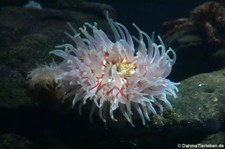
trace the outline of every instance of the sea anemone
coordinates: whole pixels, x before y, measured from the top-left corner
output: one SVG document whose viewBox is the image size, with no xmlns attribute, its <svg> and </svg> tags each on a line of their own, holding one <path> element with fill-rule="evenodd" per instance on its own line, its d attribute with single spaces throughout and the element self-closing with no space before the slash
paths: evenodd
<svg viewBox="0 0 225 149">
<path fill-rule="evenodd" d="M 61 73 L 62 73 L 60 69 L 57 69 L 57 66 L 55 62 L 54 61 L 49 65 L 39 65 L 36 69 L 32 70 L 28 76 L 29 79 L 30 77 L 30 87 L 32 88 L 39 87 L 47 89 L 49 89 L 49 87 L 54 88 L 55 84 L 55 76 Z"/>
<path fill-rule="evenodd" d="M 38 84 L 38 79 L 41 73 L 50 73 L 49 75 L 45 74 L 46 79 L 40 78 L 41 83 L 48 85 L 52 83 L 56 84 L 55 90 L 56 90 L 58 98 L 67 99 L 72 99 L 72 105 L 75 106 L 75 104 L 79 102 L 81 107 L 85 104 L 87 100 L 93 101 L 92 106 L 90 109 L 90 118 L 92 118 L 94 112 L 98 107 L 98 111 L 100 118 L 105 123 L 108 111 L 112 120 L 117 121 L 116 117 L 114 117 L 114 111 L 120 109 L 122 114 L 132 126 L 134 126 L 132 119 L 133 112 L 136 111 L 142 120 L 144 126 L 147 120 L 150 121 L 150 116 L 157 114 L 158 111 L 162 112 L 165 105 L 172 110 L 172 106 L 168 100 L 166 95 L 171 95 L 176 99 L 176 92 L 178 92 L 177 84 L 165 78 L 170 74 L 172 67 L 176 60 L 176 54 L 170 47 L 167 51 L 163 42 L 158 35 L 159 44 L 154 43 L 154 32 L 151 38 L 134 24 L 133 25 L 137 30 L 139 34 L 139 40 L 135 37 L 132 38 L 126 27 L 118 22 L 114 22 L 107 14 L 107 19 L 115 38 L 115 42 L 109 39 L 105 32 L 97 28 L 97 22 L 92 25 L 87 23 L 81 28 L 79 28 L 80 32 L 76 30 L 69 24 L 75 35 L 73 35 L 66 33 L 74 42 L 76 44 L 64 44 L 56 47 L 56 50 L 51 51 L 50 53 L 63 58 L 63 61 L 56 66 L 53 67 L 49 66 L 33 70 L 28 76 L 33 85 Z M 88 29 L 92 30 L 92 33 L 89 33 Z M 43 83 L 44 79 L 49 82 Z M 137 44 L 133 45 L 135 40 Z"/>
</svg>

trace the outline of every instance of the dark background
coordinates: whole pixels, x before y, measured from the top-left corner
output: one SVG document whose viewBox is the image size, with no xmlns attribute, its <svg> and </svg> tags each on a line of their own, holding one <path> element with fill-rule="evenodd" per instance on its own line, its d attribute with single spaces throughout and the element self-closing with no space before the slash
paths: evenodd
<svg viewBox="0 0 225 149">
<path fill-rule="evenodd" d="M 150 34 L 154 31 L 156 34 L 161 34 L 161 26 L 163 22 L 180 18 L 189 17 L 189 12 L 195 7 L 205 2 L 207 2 L 207 0 L 109 0 L 111 1 L 103 0 L 95 0 L 95 2 L 99 2 L 111 5 L 112 7 L 116 9 L 117 15 L 117 21 L 123 24 L 132 32 L 134 31 L 134 30 L 131 24 L 134 23 L 139 26 L 142 30 Z"/>
<path fill-rule="evenodd" d="M 125 25 L 130 31 L 132 33 L 135 31 L 132 26 L 131 24 L 134 23 L 139 26 L 142 30 L 150 34 L 155 30 L 156 34 L 161 34 L 161 26 L 164 21 L 174 20 L 175 19 L 179 18 L 188 17 L 189 15 L 190 10 L 191 10 L 195 7 L 205 2 L 207 2 L 207 0 L 88 0 L 86 1 L 93 2 L 102 3 L 110 5 L 116 10 L 117 14 L 117 21 Z M 23 6 L 30 0 L 1 0 L 0 3 L 0 7 L 5 6 Z M 57 3 L 57 1 L 62 3 L 61 0 L 34 0 L 39 3 L 40 3 L 43 8 L 50 8 L 53 3 Z M 74 3 L 80 2 L 78 1 L 82 2 L 82 0 L 74 0 Z M 65 3 L 69 2 L 70 0 L 64 0 L 63 2 L 65 1 Z"/>
</svg>

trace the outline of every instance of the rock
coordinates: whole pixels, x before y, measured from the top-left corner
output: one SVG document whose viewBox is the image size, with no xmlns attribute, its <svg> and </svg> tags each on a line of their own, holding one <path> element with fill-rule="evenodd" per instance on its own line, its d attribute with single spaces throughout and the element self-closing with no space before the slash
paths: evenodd
<svg viewBox="0 0 225 149">
<path fill-rule="evenodd" d="M 221 132 L 223 131 L 213 134 L 210 135 L 201 142 L 201 144 L 207 144 L 218 145 L 218 148 L 224 148 L 225 147 L 224 143 L 225 137 L 225 132 Z"/>
<path fill-rule="evenodd" d="M 0 137 L 0 148 L 3 149 L 29 149 L 33 148 L 31 149 L 37 149 L 34 146 L 34 145 L 31 141 L 27 140 L 28 139 L 17 134 L 9 133 L 5 133 L 7 134 L 1 134 Z"/>
<path fill-rule="evenodd" d="M 224 93 L 225 89 L 225 69 L 223 69 L 219 71 L 215 71 L 211 73 L 205 73 L 194 76 L 182 81 L 179 87 L 178 98 L 174 100 L 171 101 L 174 106 L 174 112 L 178 114 L 177 116 L 178 116 L 176 120 L 177 122 L 181 121 L 186 120 L 190 122 L 192 121 L 196 121 L 203 122 L 209 120 L 220 121 L 224 121 L 225 119 L 225 97 Z"/>
<path fill-rule="evenodd" d="M 98 22 L 98 27 L 102 28 L 110 34 L 109 26 L 106 20 L 103 16 L 94 15 L 91 11 L 83 13 L 78 11 L 46 9 L 37 9 L 18 7 L 1 7 L 0 10 L 0 68 L 0 76 L 1 80 L 0 87 L 0 115 L 1 121 L 0 128 L 0 132 L 16 132 L 19 134 L 23 134 L 36 137 L 38 134 L 42 134 L 46 130 L 57 131 L 58 126 L 62 124 L 64 113 L 70 113 L 71 109 L 71 102 L 68 109 L 68 105 L 65 106 L 55 99 L 51 100 L 51 95 L 44 96 L 46 91 L 38 92 L 29 90 L 28 80 L 26 78 L 29 71 L 41 64 L 49 63 L 52 55 L 49 55 L 49 51 L 54 50 L 55 45 L 62 44 L 66 41 L 70 42 L 71 40 L 63 33 L 66 31 L 73 33 L 67 24 L 69 22 L 78 29 L 85 22 L 93 23 Z M 65 120 L 69 119 L 76 123 L 76 115 L 71 117 L 67 115 Z M 34 98 L 38 94 L 44 98 Z M 53 122 L 55 121 L 56 126 L 52 127 Z M 56 120 L 53 120 L 57 117 L 62 117 Z M 16 144 L 12 144 L 14 147 Z"/>
<path fill-rule="evenodd" d="M 189 123 L 193 123 L 201 125 L 205 127 L 205 131 L 213 132 L 217 132 L 222 128 L 225 120 L 225 97 L 224 93 L 225 89 L 225 69 L 224 69 L 210 73 L 205 73 L 197 75 L 182 81 L 179 87 L 178 99 L 171 100 L 171 102 L 174 107 L 174 113 L 175 113 L 174 117 L 171 117 L 172 121 L 176 121 L 177 123 L 184 122 Z"/>
<path fill-rule="evenodd" d="M 40 10 L 20 7 L 2 7 L 0 17 L 0 41 L 1 39 L 0 47 L 0 60 L 1 58 L 0 64 L 1 76 L 2 80 L 0 86 L 0 96 L 1 98 L 0 107 L 15 107 L 28 105 L 35 104 L 35 101 L 27 97 L 26 90 L 27 82 L 26 77 L 29 71 L 37 66 L 37 64 L 42 64 L 49 63 L 48 60 L 51 60 L 49 53 L 49 51 L 53 50 L 56 45 L 61 44 L 65 41 L 70 40 L 64 33 L 64 31 L 72 32 L 68 25 L 65 23 L 69 22 L 73 25 L 77 27 L 82 26 L 84 22 L 98 22 L 100 27 L 108 27 L 108 24 L 103 19 L 87 13 L 85 14 L 79 12 L 71 11 L 65 11 L 44 9 Z"/>
<path fill-rule="evenodd" d="M 225 67 L 225 62 L 223 56 L 225 44 L 224 36 L 225 26 L 225 18 L 224 20 L 225 13 L 225 9 L 224 4 L 221 0 L 220 2 L 207 2 L 200 5 L 195 8 L 190 12 L 190 16 L 187 18 L 181 18 L 171 21 L 167 21 L 163 23 L 162 28 L 165 40 L 177 53 L 177 61 L 173 68 L 172 74 L 169 76 L 174 80 L 182 80 L 184 79 L 200 73 L 204 73 L 219 70 Z"/>
<path fill-rule="evenodd" d="M 37 3 L 44 9 L 48 9 L 52 8 L 55 9 L 70 10 L 74 10 L 78 12 L 85 13 L 90 13 L 96 16 L 104 17 L 106 11 L 113 12 L 113 14 L 115 14 L 115 10 L 109 5 L 108 5 L 101 3 L 94 2 L 90 2 L 86 0 L 41 0 L 35 1 L 35 0 L 33 1 Z M 24 7 L 30 0 L 9 0 L 7 1 L 2 1 L 0 2 L 0 6 L 19 6 Z"/>
</svg>

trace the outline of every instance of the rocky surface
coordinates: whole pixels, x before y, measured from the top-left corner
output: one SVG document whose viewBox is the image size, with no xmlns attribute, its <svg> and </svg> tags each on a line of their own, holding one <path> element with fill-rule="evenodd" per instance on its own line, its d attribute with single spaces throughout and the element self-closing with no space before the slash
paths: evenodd
<svg viewBox="0 0 225 149">
<path fill-rule="evenodd" d="M 164 38 L 167 42 L 176 52 L 178 58 L 176 64 L 172 73 L 171 78 L 178 80 L 182 80 L 189 77 L 200 73 L 209 72 L 216 70 L 219 70 L 225 67 L 224 51 L 225 47 L 224 33 L 225 29 L 225 18 L 224 20 L 225 12 L 225 6 L 223 1 L 217 2 L 206 2 L 200 5 L 195 7 L 190 13 L 189 17 L 185 18 L 179 18 L 175 20 L 167 21 L 163 23 L 162 27 Z"/>
<path fill-rule="evenodd" d="M 53 50 L 55 46 L 71 40 L 64 34 L 64 30 L 73 33 L 67 24 L 68 21 L 77 28 L 83 25 L 84 22 L 88 22 L 92 23 L 97 22 L 99 26 L 109 33 L 108 24 L 105 20 L 105 16 L 91 13 L 91 7 L 88 12 L 83 13 L 80 9 L 74 10 L 41 9 L 36 9 L 20 7 L 0 7 L 0 14 L 0 73 L 1 82 L 0 85 L 0 117 L 1 121 L 0 128 L 0 133 L 12 133 L 23 134 L 34 137 L 41 136 L 45 133 L 45 129 L 51 127 L 53 120 L 59 115 L 55 114 L 60 111 L 59 102 L 54 100 L 54 101 L 49 100 L 48 96 L 43 99 L 34 97 L 41 92 L 31 91 L 29 90 L 27 76 L 28 72 L 39 64 L 43 64 L 51 62 L 51 55 L 49 55 L 49 51 Z M 95 9 L 103 12 L 109 7 L 105 5 L 95 5 Z M 49 148 L 54 145 L 47 143 Z M 38 148 L 43 145 L 40 143 L 41 145 L 37 144 Z M 9 138 L 13 138 L 15 137 L 10 135 Z M 62 112 L 62 116 L 58 116 L 63 118 L 63 111 Z M 61 111 L 64 110 L 63 105 Z M 67 109 L 71 109 L 67 105 Z M 3 143 L 3 146 L 8 146 Z"/>
<path fill-rule="evenodd" d="M 194 76 L 183 81 L 182 81 L 180 86 L 179 87 L 180 91 L 178 94 L 178 98 L 174 100 L 172 100 L 172 102 L 174 106 L 174 112 L 178 114 L 177 117 L 176 121 L 180 121 L 187 120 L 191 122 L 194 121 L 201 121 L 203 122 L 209 120 L 215 120 L 216 122 L 223 121 L 225 120 L 225 108 L 224 110 L 225 104 L 225 93 L 224 95 L 225 87 L 225 69 L 222 69 L 222 70 L 210 73 L 205 73 Z"/>
<path fill-rule="evenodd" d="M 0 60 L 1 78 L 4 78 L 1 83 L 0 95 L 4 100 L 0 101 L 1 102 L 0 106 L 5 107 L 14 107 L 22 105 L 31 104 L 35 103 L 30 99 L 26 97 L 26 92 L 25 87 L 27 82 L 26 77 L 29 71 L 33 68 L 37 66 L 37 64 L 42 64 L 49 63 L 51 60 L 49 53 L 49 51 L 53 50 L 56 45 L 61 44 L 65 41 L 70 41 L 68 37 L 64 33 L 64 31 L 72 32 L 66 23 L 68 22 L 77 27 L 82 26 L 84 22 L 98 22 L 100 27 L 106 28 L 107 25 L 105 21 L 105 18 L 96 16 L 88 13 L 84 14 L 82 12 L 65 10 L 64 11 L 48 9 L 39 10 L 35 9 L 26 8 L 18 7 L 2 7 L 0 15 L 0 36 L 1 44 L 0 48 L 1 52 L 0 56 Z"/>
<path fill-rule="evenodd" d="M 0 148 L 3 149 L 32 149 L 30 148 L 35 149 L 35 145 L 30 141 L 26 139 L 26 138 L 16 134 L 11 133 L 7 133 L 5 134 L 0 135 Z"/>
<path fill-rule="evenodd" d="M 33 1 L 39 4 L 44 9 L 48 8 L 47 9 L 51 8 L 56 9 L 60 9 L 65 10 L 63 9 L 70 10 L 75 10 L 79 11 L 83 13 L 91 13 L 91 14 L 99 16 L 104 17 L 105 13 L 105 11 L 110 11 L 115 13 L 115 10 L 109 5 L 104 4 L 102 3 L 92 2 L 85 0 L 36 0 L 38 1 Z M 10 0 L 6 1 L 2 1 L 0 2 L 0 6 L 20 6 L 22 7 L 29 3 L 30 0 Z"/>
<path fill-rule="evenodd" d="M 221 149 L 222 144 L 225 148 L 224 142 L 225 138 L 225 133 L 223 132 L 217 132 L 219 133 L 209 135 L 209 136 L 202 141 L 201 144 L 212 144 L 221 145 L 219 146 Z"/>
</svg>

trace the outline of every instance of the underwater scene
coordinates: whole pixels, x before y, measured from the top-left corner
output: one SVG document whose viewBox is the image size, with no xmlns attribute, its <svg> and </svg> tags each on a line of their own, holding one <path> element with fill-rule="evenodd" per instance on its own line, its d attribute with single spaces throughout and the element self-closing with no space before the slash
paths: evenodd
<svg viewBox="0 0 225 149">
<path fill-rule="evenodd" d="M 225 148 L 225 0 L 210 1 L 202 0 L 74 0 L 0 0 L 0 143 L 0 149 L 183 149 L 219 149 Z"/>
</svg>

